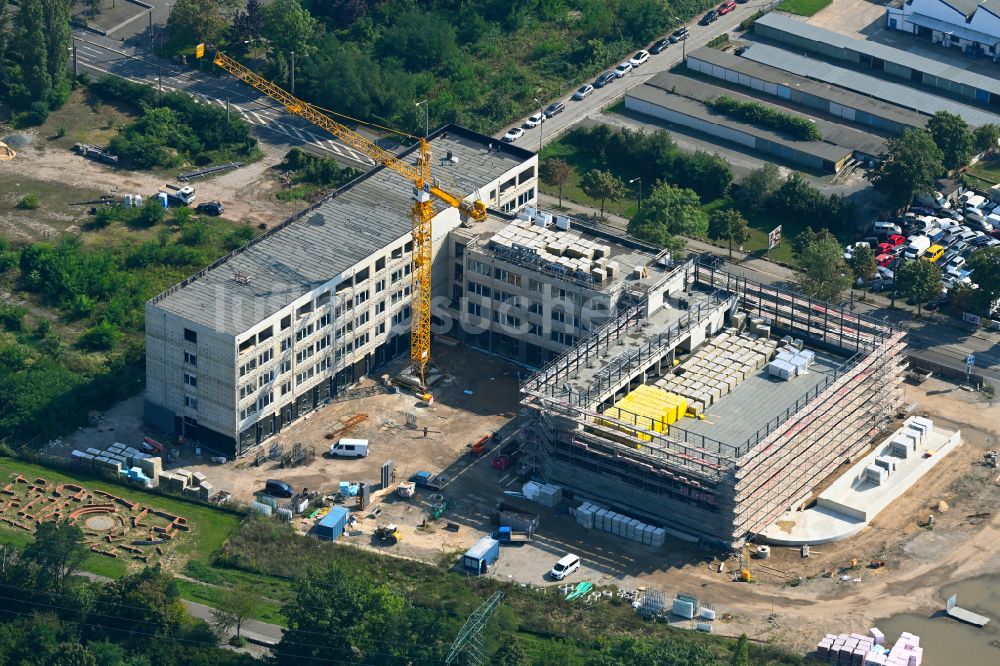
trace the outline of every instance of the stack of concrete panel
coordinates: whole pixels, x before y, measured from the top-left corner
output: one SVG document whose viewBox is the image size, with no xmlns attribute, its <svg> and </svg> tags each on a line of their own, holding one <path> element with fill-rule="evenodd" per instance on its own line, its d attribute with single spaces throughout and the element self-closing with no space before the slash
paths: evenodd
<svg viewBox="0 0 1000 666">
<path fill-rule="evenodd" d="M 914 442 L 909 438 L 897 436 L 890 441 L 890 452 L 892 456 L 903 459 L 907 458 L 914 453 Z"/>
<path fill-rule="evenodd" d="M 214 492 L 214 485 L 206 481 L 201 483 L 198 489 L 198 493 L 199 499 L 206 500 L 210 499 Z"/>
<path fill-rule="evenodd" d="M 543 484 L 540 487 L 535 501 L 549 508 L 553 508 L 561 502 L 562 498 L 562 487 L 551 484 Z"/>
<path fill-rule="evenodd" d="M 887 481 L 888 477 L 888 470 L 874 464 L 871 464 L 866 467 L 864 471 L 864 477 L 865 481 L 879 485 L 881 485 Z"/>
<path fill-rule="evenodd" d="M 160 487 L 173 492 L 183 492 L 187 485 L 187 478 L 174 473 L 164 472 L 157 476 Z"/>
<path fill-rule="evenodd" d="M 575 513 L 577 523 L 582 526 L 588 529 L 593 529 L 595 526 L 595 515 L 600 507 L 589 502 L 585 502 L 577 508 Z"/>
<path fill-rule="evenodd" d="M 898 460 L 896 457 L 886 456 L 877 456 L 874 462 L 874 464 L 886 470 L 890 474 L 896 471 Z"/>
<path fill-rule="evenodd" d="M 200 472 L 194 472 L 191 476 L 191 484 L 197 487 L 207 480 L 207 476 Z"/>
</svg>

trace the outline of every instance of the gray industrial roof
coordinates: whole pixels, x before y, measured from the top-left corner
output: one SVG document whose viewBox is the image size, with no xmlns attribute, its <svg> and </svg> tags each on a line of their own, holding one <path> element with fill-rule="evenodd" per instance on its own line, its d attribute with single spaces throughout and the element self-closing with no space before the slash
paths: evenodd
<svg viewBox="0 0 1000 666">
<path fill-rule="evenodd" d="M 742 54 L 743 58 L 806 77 L 835 85 L 893 103 L 902 107 L 931 114 L 942 110 L 962 116 L 972 127 L 991 123 L 1000 123 L 1000 116 L 986 111 L 920 90 L 872 76 L 843 68 L 823 61 L 807 57 L 765 44 L 755 43 Z"/>
<path fill-rule="evenodd" d="M 855 38 L 799 21 L 777 12 L 771 12 L 757 20 L 755 24 L 765 26 L 778 31 L 789 32 L 801 38 L 850 50 L 941 78 L 1000 95 L 1000 80 L 974 73 L 947 63 L 932 59 L 876 42 Z"/>
<path fill-rule="evenodd" d="M 316 288 L 411 232 L 412 187 L 407 180 L 382 166 L 367 173 L 238 250 L 151 300 L 156 306 L 221 332 L 239 335 L 309 291 Z M 432 177 L 446 189 L 463 198 L 530 158 L 531 152 L 455 126 L 444 127 L 430 136 L 433 153 Z M 233 278 L 236 273 L 249 275 L 250 285 L 240 284 Z M 415 149 L 406 154 L 411 165 L 415 160 Z M 444 159 L 449 150 L 457 161 L 453 162 Z"/>
<path fill-rule="evenodd" d="M 924 128 L 929 116 L 875 98 L 811 79 L 709 47 L 701 47 L 688 54 L 688 60 L 698 60 L 765 81 L 785 86 L 835 103 L 905 125 Z"/>
<path fill-rule="evenodd" d="M 977 42 L 981 44 L 994 45 L 1000 41 L 1000 37 L 971 29 L 962 24 L 958 24 L 917 13 L 906 14 L 906 20 L 914 24 L 970 41 Z"/>
<path fill-rule="evenodd" d="M 850 127 L 846 125 L 832 122 L 790 109 L 782 104 L 761 99 L 702 81 L 673 74 L 669 72 L 663 72 L 653 77 L 646 84 L 681 96 L 708 103 L 723 95 L 742 102 L 754 102 L 777 108 L 783 112 L 813 122 L 823 137 L 822 142 L 844 147 L 850 151 L 857 150 L 869 155 L 877 155 L 884 151 L 884 140 L 879 136 Z M 794 146 L 807 142 L 799 141 L 778 131 L 777 136 L 782 136 Z"/>
<path fill-rule="evenodd" d="M 670 92 L 647 83 L 632 88 L 626 93 L 626 97 L 632 97 L 697 118 L 712 124 L 736 130 L 751 136 L 762 138 L 777 144 L 833 162 L 839 162 L 852 153 L 850 149 L 819 141 L 797 141 L 788 139 L 782 134 L 732 119 L 713 111 L 701 102 Z M 701 84 L 693 81 L 696 86 Z"/>
</svg>

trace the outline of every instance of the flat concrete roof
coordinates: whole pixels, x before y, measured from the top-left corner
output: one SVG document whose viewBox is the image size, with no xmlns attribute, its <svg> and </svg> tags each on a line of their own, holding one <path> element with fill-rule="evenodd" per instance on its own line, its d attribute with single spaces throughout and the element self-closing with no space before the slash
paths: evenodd
<svg viewBox="0 0 1000 666">
<path fill-rule="evenodd" d="M 407 179 L 384 167 L 377 167 L 192 277 L 151 300 L 156 306 L 215 330 L 236 336 L 310 291 L 315 289 L 411 232 L 412 187 Z M 450 124 L 430 136 L 433 155 L 432 177 L 446 189 L 463 198 L 530 158 L 534 153 Z M 239 284 L 233 277 L 237 272 L 249 275 L 249 285 Z M 411 165 L 416 161 L 415 146 L 402 154 Z M 458 161 L 443 159 L 449 151 Z M 436 204 L 436 211 L 444 210 L 444 204 Z"/>
<path fill-rule="evenodd" d="M 723 95 L 739 101 L 756 103 L 775 108 L 787 114 L 807 120 L 815 124 L 823 137 L 822 142 L 872 155 L 877 155 L 884 151 L 884 141 L 882 137 L 846 125 L 833 122 L 793 109 L 777 100 L 773 100 L 763 95 L 759 97 L 739 92 L 701 80 L 675 74 L 668 72 L 664 72 L 650 79 L 646 84 L 678 95 L 696 100 L 707 104 Z M 810 142 L 801 142 L 786 136 L 780 132 L 774 132 L 794 144 Z"/>
<path fill-rule="evenodd" d="M 779 31 L 790 33 L 800 38 L 864 54 L 927 74 L 952 81 L 994 94 L 1000 95 L 1000 80 L 974 73 L 949 64 L 876 42 L 860 39 L 822 28 L 790 17 L 779 12 L 771 12 L 756 20 L 755 26 L 760 25 Z"/>
<path fill-rule="evenodd" d="M 851 149 L 837 146 L 821 141 L 793 141 L 776 132 L 731 119 L 709 108 L 705 104 L 648 84 L 644 84 L 632 88 L 626 93 L 626 97 L 631 97 L 693 117 L 715 125 L 731 129 L 781 145 L 800 152 L 810 154 L 818 158 L 836 163 L 851 155 Z"/>
<path fill-rule="evenodd" d="M 831 376 L 847 359 L 821 351 L 816 351 L 815 363 L 807 372 L 788 381 L 769 376 L 767 366 L 739 383 L 732 391 L 718 399 L 704 411 L 705 420 L 686 418 L 676 424 L 681 428 L 734 446 L 740 446 L 759 430 L 769 423 L 782 416 L 801 399 Z"/>
<path fill-rule="evenodd" d="M 1000 123 L 1000 116 L 956 101 L 884 79 L 848 69 L 820 60 L 762 43 L 755 43 L 743 52 L 742 58 L 767 65 L 808 78 L 821 81 L 892 103 L 901 107 L 933 115 L 939 111 L 946 111 L 961 116 L 973 127 L 991 123 Z"/>
<path fill-rule="evenodd" d="M 701 47 L 688 54 L 689 61 L 695 59 L 739 73 L 815 96 L 851 108 L 902 124 L 914 127 L 924 127 L 929 119 L 928 115 L 892 104 L 867 95 L 860 94 L 849 90 L 794 74 L 780 69 L 739 57 L 732 53 L 708 47 Z"/>
</svg>

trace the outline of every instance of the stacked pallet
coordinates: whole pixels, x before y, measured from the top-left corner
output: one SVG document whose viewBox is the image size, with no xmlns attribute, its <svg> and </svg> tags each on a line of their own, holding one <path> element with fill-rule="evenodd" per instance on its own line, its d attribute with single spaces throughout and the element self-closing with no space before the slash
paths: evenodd
<svg viewBox="0 0 1000 666">
<path fill-rule="evenodd" d="M 658 387 L 687 399 L 687 412 L 695 416 L 700 415 L 702 411 L 733 390 L 745 379 L 761 370 L 774 355 L 778 342 L 737 332 L 733 329 L 728 329 L 711 340 L 677 367 L 677 373 L 663 378 L 654 383 Z"/>
<path fill-rule="evenodd" d="M 495 248 L 520 249 L 532 252 L 541 262 L 560 267 L 568 272 L 588 274 L 595 282 L 600 283 L 620 272 L 620 265 L 611 258 L 611 246 L 584 237 L 570 230 L 570 222 L 568 218 L 543 214 L 538 214 L 526 219 L 519 219 L 506 226 L 489 239 L 489 245 Z"/>
<path fill-rule="evenodd" d="M 638 520 L 585 501 L 581 506 L 575 509 L 577 523 L 588 529 L 595 529 L 626 538 L 636 542 L 655 547 L 661 547 L 665 541 L 665 529 L 646 524 Z"/>
<path fill-rule="evenodd" d="M 678 395 L 652 386 L 640 385 L 601 414 L 617 421 L 597 418 L 597 423 L 616 429 L 644 441 L 651 441 L 653 436 L 637 429 L 663 433 L 669 432 L 669 426 L 685 416 L 688 407 L 686 399 Z M 629 428 L 617 422 L 623 422 L 637 426 L 638 429 Z"/>
<path fill-rule="evenodd" d="M 817 645 L 817 656 L 828 663 L 855 666 L 921 666 L 923 649 L 919 646 L 920 637 L 904 631 L 891 649 L 884 646 L 884 634 L 876 628 L 871 628 L 867 636 L 859 634 L 827 634 Z"/>
<path fill-rule="evenodd" d="M 815 353 L 810 350 L 802 350 L 791 347 L 783 347 L 777 353 L 775 357 L 768 365 L 769 376 L 777 377 L 786 381 L 806 373 L 808 369 L 815 361 Z"/>
</svg>

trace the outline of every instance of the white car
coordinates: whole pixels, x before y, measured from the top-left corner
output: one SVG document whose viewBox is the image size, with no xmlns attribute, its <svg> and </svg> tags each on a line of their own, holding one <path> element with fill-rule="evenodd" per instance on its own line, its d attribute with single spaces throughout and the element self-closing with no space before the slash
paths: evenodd
<svg viewBox="0 0 1000 666">
<path fill-rule="evenodd" d="M 549 572 L 552 578 L 556 580 L 562 580 L 570 574 L 578 570 L 580 566 L 580 561 L 579 557 L 572 554 L 568 554 L 559 559 Z"/>
<path fill-rule="evenodd" d="M 514 127 L 516 128 L 512 128 L 504 135 L 502 140 L 509 143 L 512 143 L 516 141 L 524 135 L 524 130 L 519 127 Z"/>
<path fill-rule="evenodd" d="M 539 112 L 531 116 L 525 121 L 524 126 L 528 128 L 533 128 L 541 124 L 546 119 L 543 113 Z"/>
<path fill-rule="evenodd" d="M 649 52 L 645 50 L 639 50 L 629 61 L 633 68 L 637 68 L 649 60 L 650 56 Z"/>
<path fill-rule="evenodd" d="M 616 78 L 623 78 L 627 74 L 632 71 L 633 65 L 629 62 L 624 62 L 615 67 L 614 73 Z"/>
</svg>

